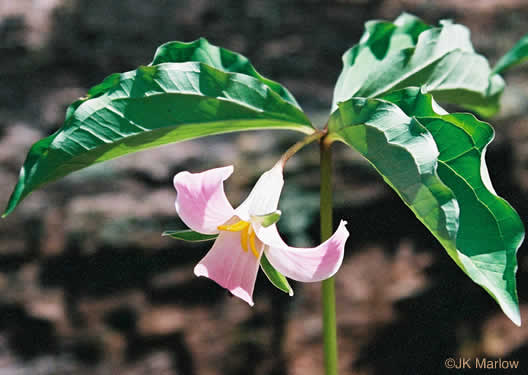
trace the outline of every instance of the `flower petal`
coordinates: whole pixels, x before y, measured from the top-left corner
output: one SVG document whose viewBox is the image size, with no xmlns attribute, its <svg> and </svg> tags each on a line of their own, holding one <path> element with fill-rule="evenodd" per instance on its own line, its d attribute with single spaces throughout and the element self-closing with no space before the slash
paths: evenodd
<svg viewBox="0 0 528 375">
<path fill-rule="evenodd" d="M 277 210 L 279 200 L 284 182 L 282 165 L 278 162 L 274 167 L 261 175 L 246 200 L 236 209 L 235 214 L 243 220 L 249 222 L 251 215 L 265 215 Z"/>
<path fill-rule="evenodd" d="M 347 221 L 341 221 L 337 230 L 329 239 L 318 246 L 313 248 L 296 248 L 287 246 L 280 236 L 275 225 L 265 228 L 258 228 L 257 233 L 258 238 L 266 245 L 265 250 L 266 256 L 271 264 L 282 274 L 292 279 L 303 282 L 313 282 L 326 279 L 334 275 L 340 267 L 343 259 L 345 243 L 349 235 L 349 233 L 345 226 Z"/>
<path fill-rule="evenodd" d="M 228 232 L 222 231 L 211 249 L 201 261 L 195 266 L 194 271 L 195 275 L 208 277 L 223 287 L 227 289 L 234 295 L 247 302 L 250 306 L 254 305 L 252 296 L 260 261 L 251 251 L 242 251 L 240 232 Z"/>
<path fill-rule="evenodd" d="M 177 192 L 177 196 L 175 204 L 177 212 L 181 219 L 188 227 L 197 232 L 205 234 L 215 234 L 219 232 L 217 227 L 223 224 L 233 216 L 234 210 L 224 193 L 223 183 L 233 172 L 233 166 L 224 167 L 208 170 L 201 173 L 190 173 L 186 171 L 178 173 L 174 178 L 174 185 Z"/>
</svg>

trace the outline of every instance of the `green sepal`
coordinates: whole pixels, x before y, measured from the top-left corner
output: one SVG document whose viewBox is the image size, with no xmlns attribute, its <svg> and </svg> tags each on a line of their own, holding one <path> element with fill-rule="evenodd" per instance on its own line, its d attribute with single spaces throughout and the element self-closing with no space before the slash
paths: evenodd
<svg viewBox="0 0 528 375">
<path fill-rule="evenodd" d="M 208 234 L 204 234 L 190 230 L 167 230 L 162 233 L 162 236 L 168 236 L 175 239 L 191 242 L 199 242 L 213 240 L 217 238 L 219 234 L 214 234 L 210 235 Z"/>
<path fill-rule="evenodd" d="M 265 255 L 265 253 L 262 253 L 260 264 L 262 269 L 271 283 L 277 288 L 293 297 L 294 292 L 285 276 L 276 270 L 271 264 Z"/>
<path fill-rule="evenodd" d="M 264 227 L 268 227 L 278 222 L 281 216 L 281 210 L 277 210 L 268 214 L 260 215 L 251 215 L 251 219 Z"/>
</svg>

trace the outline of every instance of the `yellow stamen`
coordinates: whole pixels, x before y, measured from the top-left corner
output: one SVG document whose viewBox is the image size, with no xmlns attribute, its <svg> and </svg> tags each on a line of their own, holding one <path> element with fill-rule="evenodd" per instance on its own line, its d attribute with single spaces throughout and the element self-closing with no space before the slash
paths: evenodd
<svg viewBox="0 0 528 375">
<path fill-rule="evenodd" d="M 248 250 L 248 229 L 251 228 L 249 225 L 241 232 L 241 244 L 242 248 L 246 253 Z"/>
<path fill-rule="evenodd" d="M 249 226 L 249 222 L 243 221 L 242 220 L 238 222 L 231 225 L 223 225 L 216 227 L 220 230 L 226 231 L 235 232 L 241 231 L 245 229 Z"/>
<path fill-rule="evenodd" d="M 251 250 L 254 256 L 258 259 L 259 257 L 259 253 L 256 248 L 255 242 L 256 236 L 254 231 L 252 229 L 249 235 L 249 241 Z"/>
<path fill-rule="evenodd" d="M 256 235 L 250 223 L 242 220 L 230 225 L 225 225 L 217 226 L 218 230 L 234 232 L 241 232 L 241 246 L 243 250 L 247 252 L 250 248 L 253 255 L 258 259 L 259 257 L 259 253 L 256 246 Z"/>
</svg>

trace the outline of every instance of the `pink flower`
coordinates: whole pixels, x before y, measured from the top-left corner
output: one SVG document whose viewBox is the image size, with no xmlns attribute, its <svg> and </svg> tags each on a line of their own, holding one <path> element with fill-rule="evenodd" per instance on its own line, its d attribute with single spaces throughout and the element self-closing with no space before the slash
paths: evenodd
<svg viewBox="0 0 528 375">
<path fill-rule="evenodd" d="M 298 281 L 311 282 L 323 280 L 334 275 L 340 267 L 343 258 L 345 242 L 349 234 L 345 226 L 346 222 L 342 221 L 333 236 L 319 246 L 312 248 L 296 248 L 286 245 L 280 236 L 275 223 L 265 226 L 263 219 L 276 212 L 283 183 L 282 167 L 279 163 L 262 175 L 244 202 L 236 210 L 231 206 L 224 193 L 223 183 L 233 172 L 233 166 L 218 168 L 199 173 L 180 172 L 174 178 L 174 185 L 177 192 L 176 209 L 181 219 L 190 229 L 203 234 L 219 234 L 210 250 L 194 269 L 196 275 L 210 278 L 253 307 L 252 293 L 263 252 L 271 264 L 276 270 L 285 276 Z"/>
</svg>

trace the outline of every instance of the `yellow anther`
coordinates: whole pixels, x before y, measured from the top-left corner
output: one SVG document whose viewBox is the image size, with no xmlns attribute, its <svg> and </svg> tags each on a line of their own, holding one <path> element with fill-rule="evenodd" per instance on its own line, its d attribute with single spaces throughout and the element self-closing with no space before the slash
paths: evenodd
<svg viewBox="0 0 528 375">
<path fill-rule="evenodd" d="M 241 245 L 243 250 L 247 252 L 248 250 L 248 229 L 252 227 L 248 226 L 241 232 Z"/>
<path fill-rule="evenodd" d="M 217 227 L 218 229 L 219 230 L 235 232 L 241 231 L 245 229 L 249 226 L 249 222 L 243 221 L 242 220 L 238 222 L 230 225 L 222 225 Z"/>
<path fill-rule="evenodd" d="M 252 229 L 249 235 L 249 241 L 251 250 L 254 256 L 258 259 L 259 257 L 259 252 L 257 251 L 255 242 L 256 238 L 255 232 Z"/>
<path fill-rule="evenodd" d="M 241 232 L 241 246 L 243 250 L 247 252 L 250 248 L 253 255 L 258 259 L 259 257 L 259 253 L 256 246 L 256 236 L 250 223 L 242 220 L 230 225 L 225 225 L 217 226 L 218 230 L 234 232 Z"/>
</svg>

